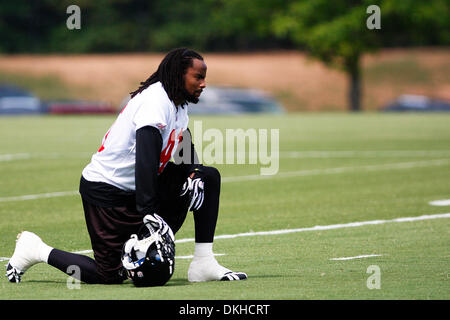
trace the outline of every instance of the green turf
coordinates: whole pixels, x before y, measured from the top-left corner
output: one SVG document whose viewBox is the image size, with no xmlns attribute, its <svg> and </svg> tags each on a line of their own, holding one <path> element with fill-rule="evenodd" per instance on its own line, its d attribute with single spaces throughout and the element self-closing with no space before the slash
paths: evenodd
<svg viewBox="0 0 450 320">
<path fill-rule="evenodd" d="M 191 121 L 203 119 L 203 129 L 216 128 L 223 132 L 227 129 L 278 129 L 280 137 L 279 175 L 253 180 L 231 181 L 235 177 L 259 174 L 261 165 L 218 164 L 223 179 L 220 211 L 216 235 L 310 227 L 381 219 L 385 220 L 450 212 L 450 208 L 430 206 L 429 201 L 450 198 L 450 114 L 302 114 L 225 117 L 192 117 Z M 0 299 L 295 299 L 450 299 L 449 271 L 450 223 L 448 218 L 285 234 L 218 239 L 215 243 L 215 252 L 226 254 L 216 258 L 225 266 L 248 273 L 249 280 L 241 282 L 220 282 L 191 284 L 186 279 L 190 259 L 177 259 L 175 274 L 165 287 L 135 289 L 130 282 L 109 286 L 80 284 L 80 289 L 68 289 L 66 275 L 44 264 L 36 265 L 25 274 L 20 284 L 8 283 L 5 277 L 0 283 Z M 76 195 L 21 201 L 5 201 L 1 199 L 25 195 L 77 190 L 81 171 L 101 143 L 103 135 L 114 121 L 114 117 L 60 117 L 47 116 L 43 117 L 0 117 L 0 256 L 9 257 L 13 253 L 15 235 L 22 230 L 35 231 L 49 244 L 63 250 L 74 251 L 91 249 L 84 221 L 80 198 Z M 380 289 L 367 289 L 367 268 L 372 265 L 380 267 Z M 177 239 L 193 238 L 193 218 L 189 215 L 184 226 L 176 235 Z M 192 255 L 194 243 L 177 243 L 177 256 Z M 330 258 L 375 254 L 382 256 L 333 262 Z"/>
</svg>

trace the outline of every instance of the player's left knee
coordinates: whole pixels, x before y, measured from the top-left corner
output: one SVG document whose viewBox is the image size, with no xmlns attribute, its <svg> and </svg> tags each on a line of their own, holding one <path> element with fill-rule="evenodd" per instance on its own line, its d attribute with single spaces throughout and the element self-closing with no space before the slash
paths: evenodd
<svg viewBox="0 0 450 320">
<path fill-rule="evenodd" d="M 221 177 L 220 173 L 218 169 L 214 167 L 204 167 L 205 180 L 208 184 L 212 184 L 220 186 L 221 182 Z"/>
</svg>

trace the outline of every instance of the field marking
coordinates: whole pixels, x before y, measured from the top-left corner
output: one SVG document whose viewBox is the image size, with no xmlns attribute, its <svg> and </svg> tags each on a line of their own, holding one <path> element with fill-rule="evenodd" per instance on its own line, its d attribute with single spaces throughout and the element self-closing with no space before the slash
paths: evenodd
<svg viewBox="0 0 450 320">
<path fill-rule="evenodd" d="M 357 150 L 324 150 L 320 151 L 316 150 L 306 150 L 302 151 L 280 151 L 277 158 L 351 158 L 355 157 L 364 158 L 391 157 L 435 157 L 450 156 L 450 150 Z M 44 152 L 40 153 L 20 153 L 0 154 L 0 161 L 26 160 L 29 159 L 48 159 L 71 158 L 85 158 L 90 157 L 94 154 L 91 152 Z M 242 154 L 245 156 L 249 153 L 246 152 L 242 153 L 235 153 L 237 156 Z"/>
<path fill-rule="evenodd" d="M 249 181 L 279 178 L 286 178 L 302 176 L 307 176 L 325 174 L 336 174 L 363 171 L 375 171 L 397 169 L 407 169 L 421 167 L 445 165 L 450 164 L 450 159 L 438 159 L 434 160 L 393 163 L 377 165 L 368 165 L 344 167 L 305 170 L 281 172 L 274 175 L 250 175 L 231 177 L 222 177 L 222 183 Z M 7 197 L 0 197 L 0 202 L 21 201 L 57 197 L 78 195 L 79 191 L 63 191 L 61 192 L 57 192 L 37 194 L 17 196 Z"/>
<path fill-rule="evenodd" d="M 80 158 L 84 159 L 92 156 L 92 152 L 64 152 L 66 153 L 58 152 L 49 152 L 45 153 L 20 153 L 4 154 L 0 154 L 0 161 L 26 160 L 33 159 L 50 159 L 71 158 Z"/>
<path fill-rule="evenodd" d="M 71 253 L 80 254 L 88 254 L 93 253 L 93 250 L 80 250 L 82 251 L 77 251 Z M 175 256 L 176 259 L 191 259 L 195 256 L 191 255 L 186 255 L 188 256 Z M 8 257 L 0 257 L 0 262 L 5 261 L 9 261 L 10 258 Z M 223 256 L 227 254 L 221 253 L 214 253 L 214 256 Z"/>
<path fill-rule="evenodd" d="M 88 254 L 93 253 L 93 250 L 91 249 L 87 250 L 84 250 L 72 252 L 72 253 L 79 254 Z M 175 258 L 182 259 L 192 259 L 193 257 L 193 255 L 188 255 L 186 256 L 175 256 Z M 214 253 L 214 256 L 223 256 L 226 254 L 222 253 Z M 0 260 L 1 261 L 2 261 L 1 259 L 5 257 L 1 257 Z M 5 258 L 8 259 L 10 258 Z"/>
<path fill-rule="evenodd" d="M 429 204 L 435 206 L 450 206 L 450 199 L 446 199 L 444 200 L 440 200 L 430 201 Z"/>
<path fill-rule="evenodd" d="M 370 150 L 362 151 L 350 150 L 346 151 L 340 150 L 336 150 L 332 151 L 281 151 L 279 155 L 283 158 L 342 158 L 361 157 L 365 158 L 380 157 L 433 157 L 450 156 L 450 150 Z"/>
<path fill-rule="evenodd" d="M 327 225 L 323 226 L 319 225 L 312 227 L 292 229 L 287 229 L 267 231 L 254 232 L 242 233 L 227 235 L 223 235 L 215 236 L 214 239 L 231 239 L 239 237 L 261 236 L 266 235 L 275 235 L 293 233 L 311 231 L 321 231 L 345 228 L 357 227 L 369 225 L 376 225 L 389 223 L 408 222 L 427 220 L 434 219 L 446 218 L 450 218 L 450 213 L 441 213 L 443 214 L 425 215 L 414 217 L 405 217 L 397 218 L 389 220 L 374 220 L 341 224 Z M 193 238 L 187 238 L 174 241 L 177 243 L 192 242 L 196 240 Z"/>
<path fill-rule="evenodd" d="M 420 167 L 437 166 L 450 164 L 450 159 L 437 159 L 435 160 L 431 160 L 408 162 L 391 163 L 378 165 L 371 165 L 355 166 L 331 168 L 315 169 L 281 172 L 274 175 L 251 175 L 231 177 L 223 177 L 221 182 L 236 182 L 258 180 L 267 179 L 284 178 L 325 174 L 336 174 L 353 172 L 364 171 L 364 172 L 398 169 L 407 169 Z"/>
<path fill-rule="evenodd" d="M 61 197 L 66 196 L 78 195 L 80 193 L 77 191 L 60 191 L 62 192 L 43 193 L 39 194 L 35 194 L 18 196 L 6 197 L 0 198 L 0 202 L 7 202 L 18 201 L 33 200 L 45 198 Z"/>
<path fill-rule="evenodd" d="M 180 259 L 191 259 L 195 256 L 191 255 L 186 255 L 188 256 L 175 256 L 175 258 Z M 215 253 L 212 255 L 217 256 L 223 256 L 227 254 L 222 253 Z"/>
<path fill-rule="evenodd" d="M 27 159 L 31 158 L 31 155 L 28 153 L 17 153 L 15 154 L 0 154 L 0 161 L 10 161 L 20 159 Z"/>
<path fill-rule="evenodd" d="M 328 259 L 330 260 L 335 261 L 343 261 L 348 260 L 359 259 L 372 257 L 376 257 L 383 256 L 380 254 L 371 254 L 367 255 L 362 255 L 350 257 L 332 258 Z"/>
<path fill-rule="evenodd" d="M 91 249 L 87 249 L 89 250 L 85 250 L 75 251 L 71 253 L 78 254 L 88 254 L 93 252 L 93 250 Z"/>
<path fill-rule="evenodd" d="M 369 225 L 377 225 L 389 223 L 393 223 L 410 222 L 428 220 L 435 219 L 450 218 L 450 213 L 440 213 L 442 214 L 425 215 L 414 217 L 402 217 L 389 220 L 374 220 L 341 224 L 326 225 L 324 226 L 318 225 L 313 227 L 290 229 L 285 229 L 268 231 L 252 232 L 214 236 L 214 240 L 223 239 L 232 239 L 240 237 L 246 237 L 285 234 L 312 231 L 321 231 L 337 229 L 357 227 Z M 195 242 L 195 238 L 185 238 L 174 241 L 177 243 Z M 93 250 L 83 250 L 72 252 L 75 253 L 91 253 Z M 1 257 L 0 261 L 4 261 L 9 260 L 9 258 Z"/>
<path fill-rule="evenodd" d="M 85 250 L 75 251 L 71 253 L 80 254 L 88 254 L 93 252 L 93 250 L 91 249 L 87 250 Z M 193 258 L 193 255 L 189 255 L 187 256 L 176 256 L 176 258 L 183 259 L 189 259 Z M 214 253 L 214 256 L 221 256 L 226 255 L 223 253 Z"/>
</svg>

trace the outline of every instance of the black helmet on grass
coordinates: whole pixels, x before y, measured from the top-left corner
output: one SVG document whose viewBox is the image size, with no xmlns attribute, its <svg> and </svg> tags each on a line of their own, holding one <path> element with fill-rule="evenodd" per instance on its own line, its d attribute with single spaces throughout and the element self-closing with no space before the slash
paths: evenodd
<svg viewBox="0 0 450 320">
<path fill-rule="evenodd" d="M 138 287 L 157 286 L 161 286 L 167 283 L 173 274 L 175 266 L 175 245 L 173 232 L 164 220 L 160 216 L 153 214 L 144 217 L 144 224 L 140 229 L 137 234 L 132 234 L 130 238 L 124 245 L 122 257 L 122 264 L 126 271 L 127 275 L 132 281 L 134 285 Z"/>
</svg>

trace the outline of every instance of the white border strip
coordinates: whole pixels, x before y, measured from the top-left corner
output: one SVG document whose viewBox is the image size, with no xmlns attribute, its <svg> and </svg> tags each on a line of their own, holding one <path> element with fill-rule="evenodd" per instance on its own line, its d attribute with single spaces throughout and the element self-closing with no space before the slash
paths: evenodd
<svg viewBox="0 0 450 320">
<path fill-rule="evenodd" d="M 214 240 L 221 239 L 232 239 L 240 237 L 262 236 L 267 235 L 275 235 L 292 233 L 310 231 L 317 231 L 339 229 L 344 228 L 357 227 L 369 225 L 376 225 L 390 223 L 409 222 L 426 220 L 446 218 L 450 218 L 450 213 L 441 213 L 443 214 L 425 215 L 414 217 L 404 217 L 388 220 L 375 220 L 359 222 L 355 222 L 343 224 L 338 224 L 322 226 L 316 226 L 307 228 L 287 229 L 269 231 L 255 232 L 241 233 L 235 234 L 214 236 Z M 182 243 L 193 242 L 196 240 L 193 238 L 187 238 L 183 239 L 175 240 L 175 243 Z M 91 250 L 74 251 L 73 253 L 90 253 L 93 251 Z M 9 258 L 1 257 L 0 261 L 4 261 L 9 260 Z"/>
</svg>

